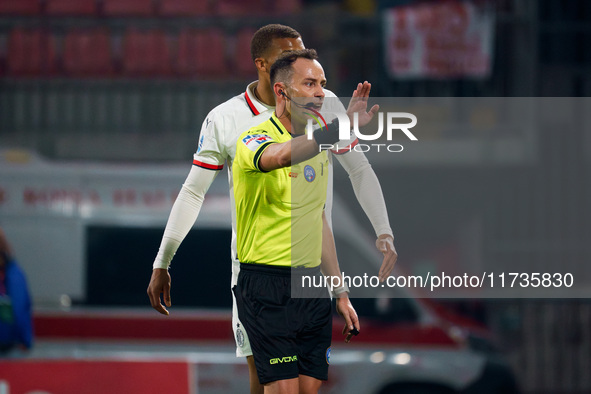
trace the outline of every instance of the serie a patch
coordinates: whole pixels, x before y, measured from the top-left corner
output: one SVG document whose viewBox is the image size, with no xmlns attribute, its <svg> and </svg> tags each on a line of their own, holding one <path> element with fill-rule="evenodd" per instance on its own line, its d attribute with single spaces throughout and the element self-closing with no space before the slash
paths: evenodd
<svg viewBox="0 0 591 394">
<path fill-rule="evenodd" d="M 270 136 L 262 134 L 255 134 L 253 135 L 248 135 L 243 138 L 242 141 L 246 147 L 250 150 L 254 152 L 255 151 L 259 148 L 259 146 L 269 141 L 273 141 L 273 140 Z"/>
</svg>

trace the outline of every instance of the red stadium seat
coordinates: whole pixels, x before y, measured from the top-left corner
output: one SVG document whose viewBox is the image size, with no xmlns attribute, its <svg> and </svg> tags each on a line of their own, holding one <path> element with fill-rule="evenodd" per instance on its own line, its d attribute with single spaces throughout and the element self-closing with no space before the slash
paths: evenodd
<svg viewBox="0 0 591 394">
<path fill-rule="evenodd" d="M 41 5 L 40 0 L 0 0 L 0 14 L 21 15 L 33 15 L 41 13 Z"/>
<path fill-rule="evenodd" d="M 212 77 L 217 77 L 226 75 L 228 71 L 225 56 L 225 38 L 222 31 L 217 29 L 203 30 L 198 30 L 188 29 L 181 32 L 178 42 L 178 49 L 176 67 L 176 72 L 183 76 Z"/>
<path fill-rule="evenodd" d="M 273 2 L 273 13 L 277 15 L 289 15 L 296 14 L 302 11 L 302 7 L 301 0 L 283 0 L 279 1 Z"/>
<path fill-rule="evenodd" d="M 96 14 L 97 10 L 97 0 L 47 0 L 46 10 L 47 14 L 54 15 L 92 15 Z"/>
<path fill-rule="evenodd" d="M 126 75 L 143 77 L 150 76 L 167 76 L 171 74 L 171 57 L 167 37 L 162 31 L 154 30 L 142 32 L 133 29 L 129 29 L 125 35 L 124 39 L 123 70 Z"/>
<path fill-rule="evenodd" d="M 236 16 L 236 17 L 248 15 L 264 15 L 270 13 L 265 0 L 219 0 L 215 3 L 217 14 L 224 16 Z"/>
<path fill-rule="evenodd" d="M 8 39 L 7 52 L 7 60 L 6 64 L 7 74 L 14 76 L 45 76 L 50 75 L 56 72 L 56 63 L 55 44 L 52 38 L 45 32 L 39 29 L 33 30 L 28 30 L 21 28 L 16 28 L 10 32 Z"/>
<path fill-rule="evenodd" d="M 106 15 L 113 16 L 117 15 L 134 16 L 151 16 L 154 10 L 153 0 L 103 0 L 103 10 Z"/>
<path fill-rule="evenodd" d="M 111 46 L 110 37 L 107 31 L 103 29 L 97 29 L 93 30 L 76 30 L 68 32 L 64 40 L 63 64 L 64 70 L 68 75 L 77 76 L 110 76 L 113 72 L 113 65 L 111 55 Z"/>
<path fill-rule="evenodd" d="M 243 76 L 249 76 L 256 77 L 256 69 L 251 56 L 250 47 L 251 40 L 256 30 L 249 28 L 245 28 L 238 33 L 236 41 L 233 64 L 238 75 Z"/>
<path fill-rule="evenodd" d="M 164 16 L 201 16 L 209 14 L 209 6 L 207 1 L 185 0 L 161 0 L 160 5 L 160 14 Z"/>
</svg>

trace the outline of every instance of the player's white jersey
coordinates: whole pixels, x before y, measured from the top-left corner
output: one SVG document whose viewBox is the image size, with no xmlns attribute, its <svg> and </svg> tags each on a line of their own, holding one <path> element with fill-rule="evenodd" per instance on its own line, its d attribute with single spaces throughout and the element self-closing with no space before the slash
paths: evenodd
<svg viewBox="0 0 591 394">
<path fill-rule="evenodd" d="M 234 97 L 219 105 L 209 112 L 202 125 L 197 152 L 194 156 L 194 164 L 207 169 L 216 170 L 222 169 L 226 161 L 230 167 L 235 155 L 236 141 L 238 137 L 242 132 L 255 125 L 252 121 L 257 115 L 261 115 L 260 124 L 269 118 L 274 108 L 259 101 L 253 93 L 253 88 L 257 85 L 256 81 L 248 85 L 245 92 Z"/>
</svg>

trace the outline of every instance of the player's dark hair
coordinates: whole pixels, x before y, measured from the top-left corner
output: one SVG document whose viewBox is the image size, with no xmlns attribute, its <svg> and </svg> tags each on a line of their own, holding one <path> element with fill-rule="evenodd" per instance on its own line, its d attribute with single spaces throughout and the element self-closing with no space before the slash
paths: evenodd
<svg viewBox="0 0 591 394">
<path fill-rule="evenodd" d="M 312 60 L 318 60 L 317 52 L 313 49 L 304 49 L 300 50 L 297 50 L 285 52 L 281 54 L 271 67 L 270 72 L 271 87 L 277 82 L 284 82 L 286 83 L 290 81 L 293 74 L 293 65 L 297 59 L 302 58 Z"/>
<path fill-rule="evenodd" d="M 273 39 L 292 38 L 301 38 L 301 34 L 291 27 L 279 24 L 269 24 L 256 31 L 251 40 L 251 54 L 253 61 L 265 55 L 271 46 Z"/>
</svg>

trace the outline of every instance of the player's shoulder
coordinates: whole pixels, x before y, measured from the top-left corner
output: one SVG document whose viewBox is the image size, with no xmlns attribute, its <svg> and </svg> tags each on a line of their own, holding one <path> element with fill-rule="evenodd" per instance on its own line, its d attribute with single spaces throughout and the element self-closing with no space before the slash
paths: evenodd
<svg viewBox="0 0 591 394">
<path fill-rule="evenodd" d="M 263 130 L 270 131 L 272 123 L 271 122 L 271 117 L 273 113 L 273 110 L 269 110 L 253 117 L 244 124 L 245 128 L 247 132 L 259 130 Z"/>
<path fill-rule="evenodd" d="M 242 140 L 245 136 L 249 135 L 260 134 L 268 134 L 270 128 L 267 124 L 270 122 L 270 118 L 273 112 L 271 109 L 250 119 L 242 123 L 240 131 L 237 134 L 237 139 L 238 141 Z"/>
<path fill-rule="evenodd" d="M 335 93 L 328 89 L 324 88 L 323 89 L 325 96 L 326 97 L 337 97 L 337 95 Z"/>
<path fill-rule="evenodd" d="M 241 93 L 229 99 L 213 108 L 208 114 L 207 116 L 217 119 L 228 118 L 234 118 L 241 115 L 250 113 L 244 94 L 245 93 Z"/>
<path fill-rule="evenodd" d="M 333 92 L 327 89 L 324 89 L 324 93 L 325 97 L 323 107 L 323 112 L 331 119 L 335 117 L 330 113 L 341 113 L 345 111 L 344 105 L 339 97 Z"/>
</svg>

